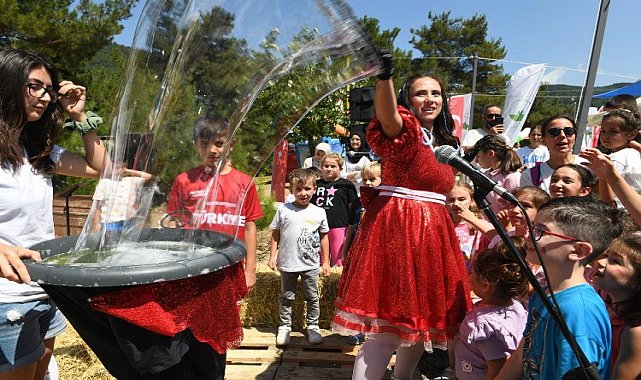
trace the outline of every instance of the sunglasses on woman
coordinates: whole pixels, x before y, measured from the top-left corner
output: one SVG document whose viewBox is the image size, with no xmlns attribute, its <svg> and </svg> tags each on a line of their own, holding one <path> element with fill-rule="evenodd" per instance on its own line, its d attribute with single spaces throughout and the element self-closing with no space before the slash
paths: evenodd
<svg viewBox="0 0 641 380">
<path fill-rule="evenodd" d="M 576 129 L 573 127 L 566 127 L 562 128 L 551 128 L 546 130 L 545 134 L 554 137 L 556 137 L 560 135 L 561 131 L 563 132 L 565 136 L 572 136 L 576 133 Z"/>
</svg>

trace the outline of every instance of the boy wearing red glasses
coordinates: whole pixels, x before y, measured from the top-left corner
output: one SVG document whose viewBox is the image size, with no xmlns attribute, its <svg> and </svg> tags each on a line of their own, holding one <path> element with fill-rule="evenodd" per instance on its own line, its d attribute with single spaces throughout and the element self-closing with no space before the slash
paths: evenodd
<svg viewBox="0 0 641 380">
<path fill-rule="evenodd" d="M 585 280 L 584 273 L 586 266 L 603 252 L 614 238 L 622 232 L 627 222 L 623 212 L 591 199 L 575 197 L 565 197 L 550 200 L 541 206 L 534 221 L 535 227 L 534 239 L 540 253 L 540 258 L 529 241 L 527 258 L 530 263 L 545 265 L 549 276 L 547 293 L 554 293 L 561 315 L 589 362 L 596 364 L 601 379 L 610 379 L 611 326 L 605 304 L 598 294 Z M 523 338 L 517 350 L 506 364 L 497 379 L 561 379 L 567 372 L 580 366 L 577 357 L 569 345 L 556 322 L 547 310 L 539 296 L 535 294 L 530 299 L 528 321 Z"/>
</svg>

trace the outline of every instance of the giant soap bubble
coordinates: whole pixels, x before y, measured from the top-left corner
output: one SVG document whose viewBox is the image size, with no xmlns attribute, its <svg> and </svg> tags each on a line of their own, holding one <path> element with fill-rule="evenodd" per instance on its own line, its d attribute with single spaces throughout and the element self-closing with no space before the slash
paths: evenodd
<svg viewBox="0 0 641 380">
<path fill-rule="evenodd" d="M 377 73 L 381 62 L 345 2 L 338 0 L 173 0 L 148 0 L 138 24 L 112 123 L 108 166 L 98 186 L 93 207 L 83 231 L 78 238 L 65 238 L 36 245 L 48 257 L 44 263 L 30 264 L 31 275 L 41 282 L 54 285 L 119 286 L 182 278 L 212 271 L 238 262 L 244 255 L 242 228 L 245 221 L 241 215 L 249 188 L 232 188 L 220 173 L 227 159 L 253 178 L 289 131 L 323 98 L 340 87 Z M 205 134 L 203 147 L 220 140 L 220 154 L 204 153 L 204 159 L 215 163 L 205 170 L 188 171 L 203 164 L 193 137 L 194 127 L 200 124 L 216 127 L 216 132 Z M 207 183 L 198 193 L 176 193 L 171 187 L 179 173 L 186 172 L 185 181 Z M 148 225 L 151 206 L 166 205 L 169 213 L 162 219 L 162 227 L 178 227 L 173 229 L 150 229 Z M 238 194 L 229 202 L 229 193 Z"/>
</svg>

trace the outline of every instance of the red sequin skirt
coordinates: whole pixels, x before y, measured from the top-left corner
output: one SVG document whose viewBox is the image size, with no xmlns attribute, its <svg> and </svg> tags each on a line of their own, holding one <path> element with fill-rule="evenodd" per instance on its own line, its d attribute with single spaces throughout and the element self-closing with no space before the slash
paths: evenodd
<svg viewBox="0 0 641 380">
<path fill-rule="evenodd" d="M 426 343 L 426 347 L 444 347 L 448 338 L 452 339 L 458 332 L 458 326 L 471 306 L 468 276 L 453 224 L 444 205 L 430 202 L 382 196 L 378 196 L 369 204 L 345 263 L 336 301 L 336 313 L 333 319 L 333 331 L 350 334 L 390 332 L 396 334 L 407 344 Z"/>
</svg>

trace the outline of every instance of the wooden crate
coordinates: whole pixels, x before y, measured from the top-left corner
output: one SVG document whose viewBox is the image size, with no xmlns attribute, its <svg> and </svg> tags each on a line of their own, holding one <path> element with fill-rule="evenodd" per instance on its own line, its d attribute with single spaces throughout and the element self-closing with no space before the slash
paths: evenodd
<svg viewBox="0 0 641 380">
<path fill-rule="evenodd" d="M 226 379 L 285 379 L 292 380 L 315 379 L 351 379 L 353 364 L 360 347 L 349 345 L 346 337 L 323 330 L 324 339 L 322 343 L 317 345 L 309 344 L 304 333 L 292 331 L 290 344 L 284 347 L 275 347 L 276 329 L 272 328 L 252 328 L 245 329 L 243 342 L 239 348 L 227 352 L 227 360 Z M 391 379 L 391 373 L 389 369 L 383 379 Z M 415 373 L 414 379 L 421 379 L 420 374 Z M 393 356 L 390 366 L 394 364 L 395 360 Z"/>
</svg>

